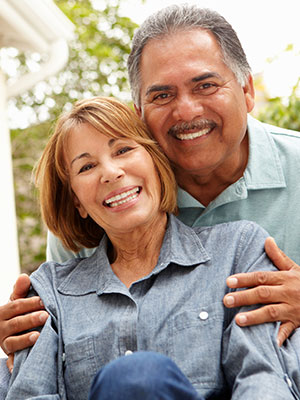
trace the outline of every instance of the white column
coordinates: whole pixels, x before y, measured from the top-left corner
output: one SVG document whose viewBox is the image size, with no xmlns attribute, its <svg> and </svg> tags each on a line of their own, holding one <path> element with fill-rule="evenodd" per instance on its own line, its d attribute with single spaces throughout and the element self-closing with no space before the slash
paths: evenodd
<svg viewBox="0 0 300 400">
<path fill-rule="evenodd" d="M 0 69 L 0 212 L 1 210 L 0 224 L 0 306 L 7 302 L 12 291 L 13 285 L 20 272 L 17 233 L 13 179 L 13 171 L 11 153 L 10 137 L 7 120 L 6 84 L 4 75 Z"/>
</svg>

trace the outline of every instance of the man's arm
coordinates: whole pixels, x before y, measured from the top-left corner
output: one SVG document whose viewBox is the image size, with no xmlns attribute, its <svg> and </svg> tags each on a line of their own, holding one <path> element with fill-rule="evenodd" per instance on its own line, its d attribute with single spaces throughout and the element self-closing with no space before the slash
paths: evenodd
<svg viewBox="0 0 300 400">
<path fill-rule="evenodd" d="M 0 307 L 0 345 L 4 352 L 8 355 L 12 354 L 16 351 L 32 346 L 36 341 L 39 336 L 39 332 L 33 331 L 18 335 L 19 333 L 30 329 L 34 329 L 44 324 L 48 317 L 48 313 L 44 309 L 39 297 L 35 296 L 30 298 L 24 299 L 28 292 L 30 285 L 30 278 L 25 274 L 21 274 L 17 280 L 10 298 L 10 302 Z M 9 356 L 7 364 L 9 369 L 12 370 L 12 356 Z"/>
<path fill-rule="evenodd" d="M 274 264 L 281 271 L 261 271 L 232 275 L 227 280 L 227 285 L 231 288 L 249 288 L 249 289 L 228 294 L 224 298 L 224 303 L 228 308 L 244 306 L 244 305 L 267 304 L 267 305 L 256 310 L 237 314 L 235 319 L 238 325 L 245 326 L 260 324 L 264 322 L 282 321 L 279 331 L 277 339 L 280 346 L 300 324 L 300 267 L 282 252 L 277 246 L 273 238 L 267 238 L 265 244 L 265 251 Z"/>
</svg>

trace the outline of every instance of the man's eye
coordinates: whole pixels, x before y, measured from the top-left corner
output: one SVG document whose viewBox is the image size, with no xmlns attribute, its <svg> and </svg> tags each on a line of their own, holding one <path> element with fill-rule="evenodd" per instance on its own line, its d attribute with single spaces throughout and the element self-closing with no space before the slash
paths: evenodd
<svg viewBox="0 0 300 400">
<path fill-rule="evenodd" d="M 198 90 L 200 91 L 201 95 L 209 95 L 214 93 L 218 90 L 219 86 L 217 84 L 213 83 L 204 83 L 198 86 Z"/>
<path fill-rule="evenodd" d="M 92 168 L 93 168 L 94 165 L 90 163 L 88 164 L 87 164 L 80 168 L 79 173 L 80 173 L 90 170 Z"/>
<path fill-rule="evenodd" d="M 152 103 L 160 105 L 166 104 L 170 102 L 173 96 L 169 93 L 161 93 L 156 95 L 155 95 L 152 100 Z"/>
</svg>

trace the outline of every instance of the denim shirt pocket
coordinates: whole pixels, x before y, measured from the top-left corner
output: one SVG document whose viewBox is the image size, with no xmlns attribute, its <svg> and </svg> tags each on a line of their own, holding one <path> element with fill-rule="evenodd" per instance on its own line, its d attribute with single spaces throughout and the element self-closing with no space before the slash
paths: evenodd
<svg viewBox="0 0 300 400">
<path fill-rule="evenodd" d="M 208 305 L 206 304 L 193 309 L 187 309 L 173 316 L 169 323 L 169 355 L 181 369 L 190 381 L 198 390 L 202 388 L 210 388 L 214 390 L 224 387 L 224 378 L 221 369 L 221 356 L 222 346 L 223 324 L 224 315 L 223 310 L 223 305 L 219 303 L 212 303 Z"/>
<path fill-rule="evenodd" d="M 71 400 L 79 400 L 88 398 L 88 392 L 94 377 L 98 371 L 99 366 L 97 365 L 97 361 L 95 356 L 94 341 L 94 337 L 87 337 L 65 345 L 65 377 L 68 399 Z"/>
</svg>

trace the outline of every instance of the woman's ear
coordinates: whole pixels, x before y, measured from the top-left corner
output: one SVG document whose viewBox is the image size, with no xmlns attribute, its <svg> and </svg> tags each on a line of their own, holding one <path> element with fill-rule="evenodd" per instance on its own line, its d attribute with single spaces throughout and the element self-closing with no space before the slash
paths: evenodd
<svg viewBox="0 0 300 400">
<path fill-rule="evenodd" d="M 81 217 L 85 219 L 86 218 L 88 217 L 88 213 L 87 212 L 80 202 L 76 195 L 73 192 L 73 200 L 74 204 L 78 211 Z"/>
</svg>

